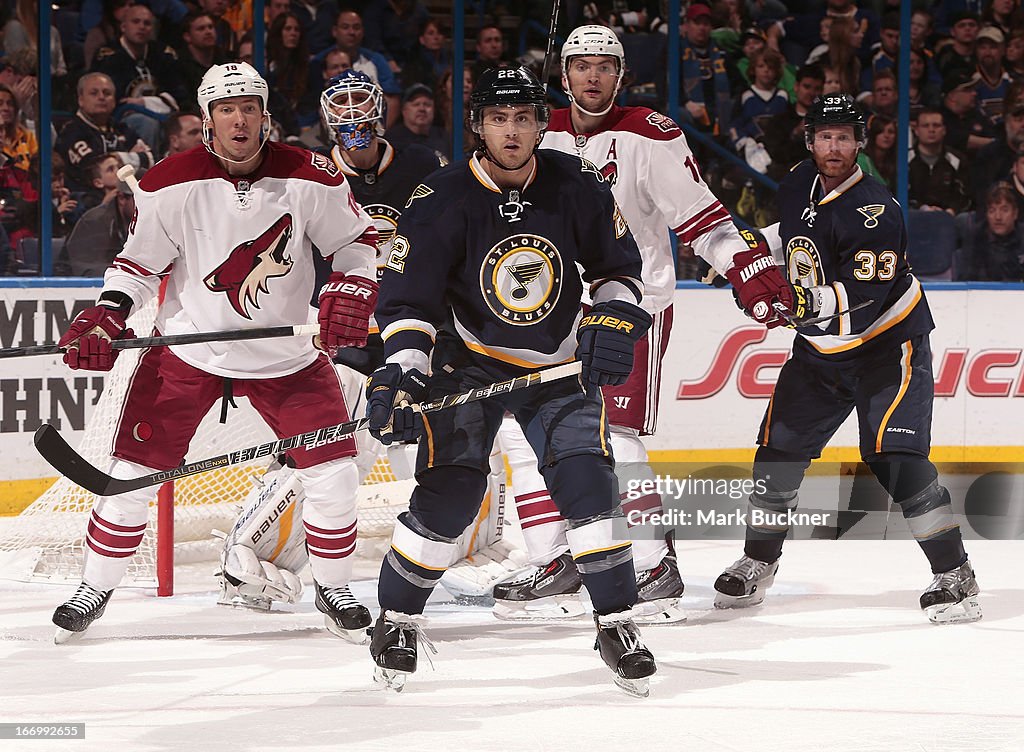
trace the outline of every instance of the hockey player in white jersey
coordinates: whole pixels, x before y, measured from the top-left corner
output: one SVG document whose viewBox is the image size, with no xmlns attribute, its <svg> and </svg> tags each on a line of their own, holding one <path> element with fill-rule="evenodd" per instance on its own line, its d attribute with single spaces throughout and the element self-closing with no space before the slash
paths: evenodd
<svg viewBox="0 0 1024 752">
<path fill-rule="evenodd" d="M 212 66 L 197 91 L 203 117 L 204 145 L 165 159 L 145 175 L 136 194 L 137 211 L 124 247 L 107 271 L 97 304 L 80 313 L 59 342 L 71 369 L 110 370 L 117 356 L 109 341 L 131 335 L 124 322 L 131 311 L 146 304 L 166 279 L 166 294 L 154 326 L 164 334 L 301 324 L 318 319 L 320 348 L 332 354 L 339 348 L 364 345 L 378 290 L 373 267 L 378 235 L 370 218 L 357 204 L 343 175 L 328 157 L 269 141 L 268 84 L 250 65 L 240 63 Z M 327 357 L 308 338 L 196 344 L 145 350 L 135 371 L 120 414 L 108 472 L 116 477 L 135 477 L 179 466 L 200 421 L 218 399 L 245 395 L 280 438 L 350 420 L 338 378 Z M 316 589 L 316 604 L 340 629 L 358 633 L 370 623 L 369 613 L 348 591 L 356 533 L 355 497 L 358 480 L 352 439 L 289 453 L 306 497 L 302 522 Z M 53 615 L 59 642 L 87 629 L 103 612 L 144 534 L 152 490 L 99 498 L 89 518 L 82 585 Z M 332 273 L 319 294 L 319 315 L 308 303 L 314 280 L 312 246 L 332 260 Z"/>
<path fill-rule="evenodd" d="M 740 236 L 727 211 L 705 183 L 681 129 L 670 118 L 644 107 L 620 107 L 615 104 L 625 69 L 624 48 L 613 31 L 600 25 L 581 26 L 570 33 L 561 51 L 562 83 L 571 107 L 553 111 L 541 146 L 579 155 L 594 164 L 612 188 L 613 195 L 636 240 L 643 259 L 644 296 L 640 306 L 653 316 L 653 327 L 636 343 L 633 372 L 624 385 L 603 387 L 617 468 L 628 467 L 631 474 L 650 474 L 642 436 L 655 433 L 662 363 L 672 326 L 675 267 L 669 232 L 717 268 L 750 271 L 743 293 L 769 300 L 786 282 L 773 264 L 765 264 L 767 248 L 752 248 Z M 536 460 L 515 422 L 506 420 L 499 438 L 512 468 L 512 487 L 530 559 L 537 569 L 494 587 L 495 613 L 502 618 L 570 617 L 583 613 L 576 596 L 582 582 L 567 550 L 566 527 L 536 469 Z M 643 539 L 634 536 L 633 549 L 643 621 L 666 622 L 686 618 L 675 604 L 684 591 L 674 552 L 661 535 L 646 527 Z M 623 511 L 657 511 L 662 502 L 655 493 L 632 499 L 623 498 Z"/>
</svg>

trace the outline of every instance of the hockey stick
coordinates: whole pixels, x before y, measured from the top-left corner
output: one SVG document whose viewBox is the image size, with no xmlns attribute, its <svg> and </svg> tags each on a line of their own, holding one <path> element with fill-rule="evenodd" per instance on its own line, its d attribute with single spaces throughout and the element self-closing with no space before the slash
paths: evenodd
<svg viewBox="0 0 1024 752">
<path fill-rule="evenodd" d="M 548 88 L 548 83 L 551 71 L 558 18 L 559 16 L 560 0 L 552 0 L 552 8 L 546 48 L 542 69 L 542 74 L 541 81 L 546 95 Z"/>
<path fill-rule="evenodd" d="M 291 449 L 311 448 L 345 439 L 367 426 L 367 418 L 362 418 L 209 458 L 132 479 L 117 479 L 99 470 L 71 448 L 57 430 L 51 424 L 44 424 L 35 432 L 34 443 L 38 451 L 51 466 L 74 483 L 99 496 L 110 496 L 217 469 L 251 461 L 263 457 L 271 457 Z M 420 404 L 420 411 L 426 413 L 485 399 L 495 395 L 506 394 L 538 384 L 578 375 L 581 370 L 580 361 L 572 362 L 538 371 Z"/>
<path fill-rule="evenodd" d="M 134 194 L 138 192 L 139 188 L 139 183 L 135 175 L 135 169 L 131 164 L 126 164 L 117 170 L 116 174 L 119 179 L 127 184 Z"/>
<path fill-rule="evenodd" d="M 778 315 L 794 326 L 805 326 L 816 325 L 851 313 L 864 308 L 874 303 L 874 299 L 868 299 L 852 306 L 845 310 L 834 313 L 830 315 L 798 320 L 791 317 L 789 309 L 777 300 L 773 303 L 773 307 Z"/>
<path fill-rule="evenodd" d="M 320 330 L 318 323 L 301 325 L 270 327 L 212 332 L 201 332 L 173 335 L 155 336 L 116 340 L 111 340 L 111 348 L 117 350 L 213 342 L 244 340 L 318 334 Z M 56 345 L 36 345 L 24 347 L 0 349 L 0 359 L 5 358 L 39 355 L 61 354 L 66 350 Z"/>
</svg>

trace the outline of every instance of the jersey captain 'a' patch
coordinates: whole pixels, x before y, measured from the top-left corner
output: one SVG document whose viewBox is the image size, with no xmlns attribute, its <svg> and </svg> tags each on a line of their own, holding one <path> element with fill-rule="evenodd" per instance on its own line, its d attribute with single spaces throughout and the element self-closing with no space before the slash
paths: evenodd
<svg viewBox="0 0 1024 752">
<path fill-rule="evenodd" d="M 805 287 L 819 286 L 826 283 L 819 253 L 813 241 L 805 236 L 795 236 L 787 243 L 785 254 L 787 262 L 788 277 L 791 282 L 798 283 Z"/>
<path fill-rule="evenodd" d="M 486 255 L 480 270 L 480 286 L 483 297 L 492 313 L 506 323 L 517 326 L 527 326 L 537 323 L 552 311 L 559 298 L 563 281 L 563 263 L 557 248 L 545 238 L 535 235 L 522 234 L 509 237 L 494 245 Z"/>
</svg>

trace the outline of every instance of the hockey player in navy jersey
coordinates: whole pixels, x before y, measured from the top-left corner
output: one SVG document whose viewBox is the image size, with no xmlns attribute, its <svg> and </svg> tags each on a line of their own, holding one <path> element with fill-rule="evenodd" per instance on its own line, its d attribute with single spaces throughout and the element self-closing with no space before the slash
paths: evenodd
<svg viewBox="0 0 1024 752">
<path fill-rule="evenodd" d="M 663 359 L 672 329 L 676 274 L 670 233 L 718 268 L 754 263 L 757 257 L 739 233 L 727 211 L 701 177 L 694 156 L 681 129 L 671 119 L 645 107 L 621 107 L 614 104 L 626 69 L 623 45 L 611 29 L 588 24 L 572 31 L 561 50 L 562 84 L 570 99 L 570 107 L 554 111 L 542 145 L 584 158 L 595 164 L 608 184 L 636 240 L 643 259 L 644 297 L 639 305 L 652 315 L 653 326 L 636 344 L 633 372 L 624 383 L 603 388 L 616 464 L 629 463 L 629 474 L 653 478 L 642 437 L 656 432 Z M 533 570 L 494 586 L 495 615 L 510 619 L 574 617 L 583 611 L 577 595 L 582 581 L 568 551 L 565 525 L 536 469 L 535 459 L 519 428 L 506 419 L 498 438 L 508 457 L 519 518 Z M 677 603 L 684 590 L 675 556 L 665 539 L 646 526 L 643 537 L 633 538 L 639 597 L 640 622 L 666 623 L 686 618 Z M 623 500 L 623 511 L 658 512 L 662 500 L 654 493 Z M 787 284 L 772 264 L 764 273 L 775 277 L 775 285 Z"/>
<path fill-rule="evenodd" d="M 536 149 L 548 120 L 544 91 L 534 75 L 524 68 L 505 68 L 484 72 L 472 93 L 470 119 L 480 147 L 472 157 L 436 173 L 415 189 L 386 262 L 376 316 L 382 331 L 387 362 L 367 382 L 367 412 L 371 432 L 385 442 L 420 437 L 416 482 L 409 511 L 400 515 L 377 585 L 381 612 L 372 632 L 370 648 L 378 679 L 397 689 L 417 666 L 417 635 L 422 635 L 424 606 L 435 584 L 452 561 L 454 542 L 475 514 L 483 494 L 488 454 L 506 409 L 522 424 L 557 506 L 569 522 L 568 540 L 594 604 L 598 650 L 622 687 L 643 695 L 656 666 L 632 619 L 637 595 L 630 543 L 621 533 L 619 499 L 600 386 L 624 381 L 632 367 L 634 343 L 649 327 L 652 317 L 638 305 L 643 295 L 640 254 L 608 188 L 591 162 L 557 152 Z M 565 379 L 423 416 L 412 408 L 417 402 L 570 361 L 576 356 L 583 362 L 581 379 Z M 580 300 L 588 284 L 595 305 L 586 317 Z"/>
<path fill-rule="evenodd" d="M 920 606 L 934 624 L 980 620 L 979 589 L 945 490 L 937 481 L 937 470 L 929 460 L 933 389 L 929 335 L 934 326 L 925 295 L 906 260 L 907 233 L 900 207 L 883 184 L 865 177 L 855 160 L 866 139 L 864 117 L 848 95 L 830 94 L 815 101 L 805 121 L 806 142 L 812 157 L 784 177 L 777 196 L 781 221 L 763 232 L 771 248 L 778 249 L 792 285 L 791 304 L 772 306 L 776 315 L 768 325 L 791 324 L 798 330 L 791 358 L 784 364 L 759 433 L 753 473 L 767 491 L 750 495 L 749 509 L 783 513 L 796 507 L 798 489 L 810 460 L 816 458 L 841 424 L 856 409 L 862 458 L 898 505 L 930 564 L 934 579 L 920 598 Z M 748 525 L 743 557 L 725 570 L 715 583 L 717 607 L 747 607 L 762 602 L 777 573 L 788 525 Z M 809 318 L 836 316 L 816 324 L 802 324 Z"/>
</svg>

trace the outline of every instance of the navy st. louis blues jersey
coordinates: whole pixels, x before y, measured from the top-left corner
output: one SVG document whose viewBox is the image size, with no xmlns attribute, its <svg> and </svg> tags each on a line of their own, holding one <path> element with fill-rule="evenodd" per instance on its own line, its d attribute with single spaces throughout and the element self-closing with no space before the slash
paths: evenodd
<svg viewBox="0 0 1024 752">
<path fill-rule="evenodd" d="M 536 152 L 536 168 L 522 189 L 498 189 L 475 156 L 436 172 L 415 189 L 399 221 L 398 232 L 385 265 L 376 312 L 389 360 L 423 369 L 439 327 L 457 335 L 469 350 L 497 361 L 529 369 L 572 360 L 576 347 L 575 330 L 582 312 L 583 283 L 628 277 L 631 288 L 642 292 L 640 253 L 609 188 L 594 165 L 577 157 L 542 148 Z"/>
<path fill-rule="evenodd" d="M 846 181 L 825 195 L 814 163 L 808 160 L 795 167 L 782 181 L 777 195 L 780 217 L 779 234 L 790 281 L 811 288 L 820 288 L 817 295 L 825 315 L 857 308 L 850 313 L 816 325 L 799 327 L 796 350 L 827 360 L 845 361 L 873 347 L 902 342 L 935 328 L 920 282 L 912 274 L 906 258 L 907 234 L 900 207 L 886 187 L 863 174 L 859 167 Z"/>
</svg>

